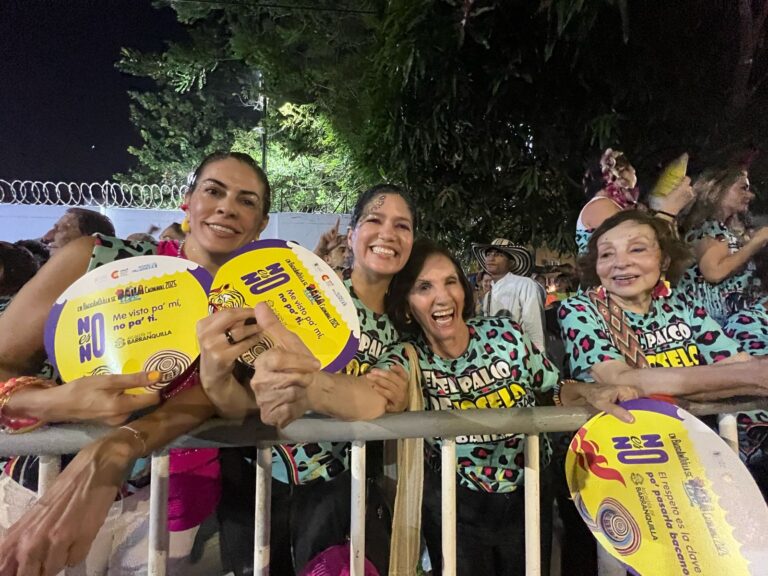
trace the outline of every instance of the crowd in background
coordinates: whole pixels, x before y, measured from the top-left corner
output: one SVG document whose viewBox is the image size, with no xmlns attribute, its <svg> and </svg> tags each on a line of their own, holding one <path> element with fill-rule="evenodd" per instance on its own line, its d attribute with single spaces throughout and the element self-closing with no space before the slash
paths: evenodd
<svg viewBox="0 0 768 576">
<path fill-rule="evenodd" d="M 88 377 L 62 386 L 43 359 L 42 326 L 51 304 L 70 283 L 98 265 L 131 255 L 156 254 L 191 259 L 214 273 L 233 251 L 257 238 L 267 225 L 271 192 L 267 177 L 249 156 L 230 152 L 206 157 L 191 178 L 182 223 L 119 240 L 106 216 L 80 208 L 70 208 L 42 239 L 0 244 L 0 336 L 0 424 L 6 432 L 24 432 L 46 423 L 96 419 L 116 426 L 113 432 L 65 460 L 64 472 L 43 500 L 33 503 L 38 478 L 35 458 L 9 458 L 0 477 L 0 575 L 54 573 L 66 566 L 84 565 L 88 574 L 120 574 L 127 565 L 141 573 L 146 549 L 147 455 L 215 414 L 236 419 L 256 412 L 264 423 L 283 427 L 309 410 L 344 419 L 373 419 L 388 412 L 534 406 L 542 404 L 592 405 L 630 422 L 632 417 L 616 402 L 650 394 L 673 396 L 682 402 L 768 394 L 763 355 L 768 348 L 768 253 L 768 227 L 753 227 L 749 206 L 754 197 L 745 165 L 705 171 L 692 180 L 674 162 L 650 194 L 641 198 L 634 169 L 624 153 L 609 148 L 585 173 L 586 201 L 576 223 L 577 262 L 536 267 L 532 251 L 503 237 L 474 243 L 469 268 L 443 247 L 418 236 L 407 191 L 386 183 L 362 193 L 345 234 L 337 225 L 320 237 L 314 251 L 341 277 L 355 302 L 365 342 L 343 374 L 327 374 L 267 308 L 221 310 L 198 326 L 201 356 L 197 372 L 169 385 L 174 393 L 127 399 L 123 389 L 152 379 L 154 375 Z M 281 445 L 273 450 L 272 574 L 338 574 L 331 567 L 348 553 L 350 498 L 348 442 Z M 525 565 L 523 498 L 523 437 L 516 433 L 462 439 L 457 448 L 457 521 L 459 574 L 519 574 Z M 253 451 L 231 450 L 174 451 L 171 464 L 172 554 L 179 574 L 193 574 L 193 543 L 209 533 L 199 525 L 213 522 L 219 535 L 224 569 L 247 574 L 253 551 Z M 368 525 L 370 574 L 409 574 L 421 560 L 420 532 L 435 574 L 441 570 L 439 439 L 426 439 L 413 450 L 395 501 L 382 491 L 384 450 L 371 445 L 369 493 L 391 511 Z M 563 543 L 563 564 L 571 575 L 597 573 L 593 539 L 569 501 L 562 472 L 563 437 L 553 436 L 542 445 L 542 562 L 547 574 L 553 502 L 569 532 Z M 768 491 L 768 461 L 763 450 L 768 428 L 768 413 L 757 411 L 739 414 L 740 454 L 765 495 Z M 235 360 L 267 334 L 273 346 L 245 370 Z M 80 517 L 92 519 L 85 527 L 75 525 Z M 417 543 L 407 538 L 415 523 Z M 82 407 L 104 405 L 98 414 Z"/>
</svg>

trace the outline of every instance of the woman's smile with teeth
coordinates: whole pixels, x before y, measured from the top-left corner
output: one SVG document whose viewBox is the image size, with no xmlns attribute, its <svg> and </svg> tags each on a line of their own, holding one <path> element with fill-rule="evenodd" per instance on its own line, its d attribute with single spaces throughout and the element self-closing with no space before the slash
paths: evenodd
<svg viewBox="0 0 768 576">
<path fill-rule="evenodd" d="M 381 255 L 394 256 L 395 252 L 392 249 L 380 246 L 372 246 L 371 249 L 373 253 Z"/>
<path fill-rule="evenodd" d="M 237 233 L 235 230 L 229 227 L 217 224 L 212 223 L 208 223 L 208 226 L 215 231 L 233 234 Z"/>
<path fill-rule="evenodd" d="M 432 316 L 437 323 L 445 323 L 451 320 L 454 312 L 453 310 L 445 310 L 433 313 Z"/>
<path fill-rule="evenodd" d="M 634 279 L 638 277 L 637 275 L 617 275 L 612 278 L 616 281 L 624 281 Z"/>
</svg>

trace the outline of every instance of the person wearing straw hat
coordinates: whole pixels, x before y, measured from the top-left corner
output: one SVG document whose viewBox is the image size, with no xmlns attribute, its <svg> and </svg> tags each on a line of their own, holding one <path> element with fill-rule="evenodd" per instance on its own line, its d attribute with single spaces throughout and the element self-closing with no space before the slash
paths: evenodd
<svg viewBox="0 0 768 576">
<path fill-rule="evenodd" d="M 474 244 L 472 248 L 473 254 L 484 270 L 492 276 L 492 287 L 483 299 L 482 314 L 486 316 L 508 316 L 519 324 L 539 350 L 545 351 L 544 313 L 543 295 L 537 283 L 529 277 L 534 267 L 534 259 L 530 251 L 503 238 L 496 238 L 489 244 Z"/>
</svg>

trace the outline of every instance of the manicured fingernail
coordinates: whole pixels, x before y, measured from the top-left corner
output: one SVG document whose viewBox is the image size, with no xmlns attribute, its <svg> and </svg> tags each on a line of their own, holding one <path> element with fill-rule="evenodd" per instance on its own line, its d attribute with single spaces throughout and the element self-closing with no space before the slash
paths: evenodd
<svg viewBox="0 0 768 576">
<path fill-rule="evenodd" d="M 147 373 L 147 377 L 150 382 L 153 383 L 159 381 L 160 377 L 160 372 L 158 371 L 152 371 Z"/>
</svg>

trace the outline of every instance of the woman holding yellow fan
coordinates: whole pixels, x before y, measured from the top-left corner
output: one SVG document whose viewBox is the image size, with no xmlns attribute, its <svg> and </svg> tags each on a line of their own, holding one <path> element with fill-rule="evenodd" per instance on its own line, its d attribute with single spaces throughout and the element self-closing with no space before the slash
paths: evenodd
<svg viewBox="0 0 768 576">
<path fill-rule="evenodd" d="M 636 171 L 623 152 L 608 147 L 602 155 L 599 162 L 589 168 L 582 179 L 587 202 L 582 209 L 576 222 L 576 243 L 580 254 L 586 252 L 588 243 L 593 231 L 607 219 L 621 211 L 640 207 Z M 686 175 L 688 156 L 684 154 L 666 168 L 649 196 L 648 203 L 657 216 L 674 224 L 678 214 L 693 198 L 690 180 Z"/>
</svg>

